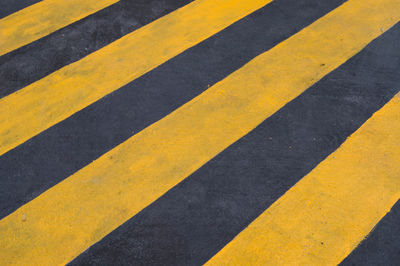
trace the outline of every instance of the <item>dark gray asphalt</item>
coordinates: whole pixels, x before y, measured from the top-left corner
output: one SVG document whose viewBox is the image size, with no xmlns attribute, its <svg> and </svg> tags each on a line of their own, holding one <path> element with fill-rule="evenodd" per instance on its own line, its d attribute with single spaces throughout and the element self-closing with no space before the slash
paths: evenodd
<svg viewBox="0 0 400 266">
<path fill-rule="evenodd" d="M 0 19 L 5 17 L 24 8 L 36 3 L 40 2 L 40 0 L 1 0 L 0 3 Z"/>
<path fill-rule="evenodd" d="M 279 0 L 243 19 L 221 32 L 174 58 L 152 71 L 49 129 L 0 157 L 0 181 L 7 185 L 0 187 L 0 217 L 3 217 L 99 157 L 147 126 L 160 119 L 196 96 L 252 59 L 290 36 L 344 2 L 343 0 L 328 1 L 312 0 Z"/>
<path fill-rule="evenodd" d="M 376 111 L 392 98 L 400 89 L 400 23 L 336 70 L 331 73 L 265 121 L 257 128 L 224 151 L 148 207 L 75 259 L 70 265 L 200 265 L 208 260 L 293 185 L 336 149 Z M 289 37 L 341 4 L 345 0 L 277 0 L 155 69 L 0 157 L 0 218 L 4 217 L 149 125 L 160 119 L 242 66 L 253 58 Z M 123 0 L 41 39 L 0 57 L 0 97 L 8 95 L 66 65 L 78 60 L 130 32 L 190 2 L 174 0 Z M 400 207 L 399 202 L 367 238 L 342 264 L 347 265 L 400 265 Z M 0 18 L 39 1 L 29 0 L 0 0 Z"/>
<path fill-rule="evenodd" d="M 190 3 L 193 0 L 122 0 L 110 6 L 53 33 L 27 45 L 0 57 L 0 97 L 3 97 L 31 83 L 40 79 L 64 66 L 74 62 L 114 41 L 119 38 L 186 4 Z M 7 0 L 10 6 L 14 6 L 12 0 Z M 19 3 L 24 1 L 18 0 L 14 0 Z"/>
<path fill-rule="evenodd" d="M 316 84 L 265 121 L 253 131 L 228 148 L 166 194 L 78 257 L 71 265 L 92 265 L 116 263 L 120 265 L 201 265 L 209 259 L 284 193 L 345 141 L 347 137 L 361 126 L 373 113 L 379 109 L 400 90 L 400 51 L 396 42 L 400 39 L 400 24 L 373 42 L 360 53 Z M 364 265 L 376 265 L 377 261 L 370 259 Z M 390 248 L 399 250 L 398 245 Z"/>
</svg>

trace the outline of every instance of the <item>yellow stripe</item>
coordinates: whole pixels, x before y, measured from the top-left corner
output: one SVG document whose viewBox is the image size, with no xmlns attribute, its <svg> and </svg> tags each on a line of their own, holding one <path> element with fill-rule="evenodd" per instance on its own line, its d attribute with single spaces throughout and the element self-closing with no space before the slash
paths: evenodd
<svg viewBox="0 0 400 266">
<path fill-rule="evenodd" d="M 228 146 L 246 134 L 264 120 L 319 79 L 359 51 L 370 41 L 381 34 L 381 27 L 387 29 L 400 19 L 400 1 L 351 0 L 345 4 L 297 34 L 257 58 L 169 115 L 140 132 L 125 142 L 0 221 L 0 261 L 23 264 L 58 264 L 67 262 L 140 211 Z"/>
<path fill-rule="evenodd" d="M 99 99 L 142 75 L 180 53 L 221 30 L 236 21 L 270 2 L 272 0 L 254 0 L 250 1 L 238 0 L 197 0 L 186 6 L 173 12 L 166 16 L 131 33 L 100 50 L 71 65 L 67 66 L 11 95 L 0 100 L 0 155 L 6 152 Z"/>
<path fill-rule="evenodd" d="M 85 17 L 119 1 L 119 0 L 44 0 L 8 16 L 0 20 L 0 56 L 20 47 L 39 39 L 59 29 Z"/>
<path fill-rule="evenodd" d="M 209 265 L 337 265 L 356 247 L 390 209 L 400 197 L 400 93 L 395 98 L 379 111 L 338 149 L 277 201 L 207 263 Z"/>
</svg>

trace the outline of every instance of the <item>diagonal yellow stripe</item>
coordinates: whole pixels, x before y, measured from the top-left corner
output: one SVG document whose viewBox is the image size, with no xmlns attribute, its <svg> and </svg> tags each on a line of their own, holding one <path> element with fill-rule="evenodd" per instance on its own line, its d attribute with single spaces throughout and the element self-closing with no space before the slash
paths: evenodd
<svg viewBox="0 0 400 266">
<path fill-rule="evenodd" d="M 61 264 L 70 260 L 140 211 L 228 146 L 243 136 L 276 111 L 322 77 L 337 67 L 382 33 L 381 28 L 388 29 L 400 19 L 400 2 L 396 0 L 387 1 L 365 0 L 351 0 L 340 7 L 282 43 L 258 57 L 202 94 L 136 135 L 0 221 L 0 261 L 21 264 Z"/>
<path fill-rule="evenodd" d="M 337 265 L 355 248 L 397 201 L 400 196 L 400 93 L 395 98 L 379 111 L 355 133 L 338 149 L 286 193 L 207 263 L 209 265 Z"/>
<path fill-rule="evenodd" d="M 85 17 L 119 1 L 120 0 L 48 0 L 44 0 L 38 3 L 21 10 L 0 20 L 0 56 L 20 47 L 39 39 L 59 29 Z"/>
<path fill-rule="evenodd" d="M 131 33 L 81 60 L 63 68 L 40 80 L 0 100 L 0 155 L 6 152 L 71 115 L 154 68 L 180 53 L 214 34 L 259 8 L 270 2 L 272 0 L 256 0 L 252 1 L 236 0 L 198 0 L 169 14 Z"/>
</svg>

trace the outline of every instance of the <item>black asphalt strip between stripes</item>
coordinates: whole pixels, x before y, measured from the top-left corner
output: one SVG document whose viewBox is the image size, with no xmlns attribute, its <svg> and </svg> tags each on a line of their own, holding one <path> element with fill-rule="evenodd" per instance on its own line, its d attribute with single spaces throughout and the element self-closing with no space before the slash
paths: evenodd
<svg viewBox="0 0 400 266">
<path fill-rule="evenodd" d="M 365 240 L 341 263 L 341 266 L 400 266 L 400 201 L 398 201 L 391 210 L 378 224 Z"/>
<path fill-rule="evenodd" d="M 40 0 L 1 0 L 0 5 L 0 19 L 1 19 L 13 13 L 23 9 L 27 7 L 36 3 L 41 2 Z"/>
<path fill-rule="evenodd" d="M 0 57 L 0 98 L 10 94 L 40 79 L 57 70 L 82 58 L 116 40 L 129 33 L 175 10 L 191 2 L 193 0 L 122 0 L 68 26 L 38 40 Z"/>
</svg>

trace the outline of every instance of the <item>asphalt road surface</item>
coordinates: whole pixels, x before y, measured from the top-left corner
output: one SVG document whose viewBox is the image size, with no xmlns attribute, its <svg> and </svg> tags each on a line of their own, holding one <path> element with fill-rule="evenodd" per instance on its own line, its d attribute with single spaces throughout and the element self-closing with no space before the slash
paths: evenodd
<svg viewBox="0 0 400 266">
<path fill-rule="evenodd" d="M 400 266 L 400 0 L 163 0 L 0 0 L 0 265 L 358 265 Z"/>
</svg>

